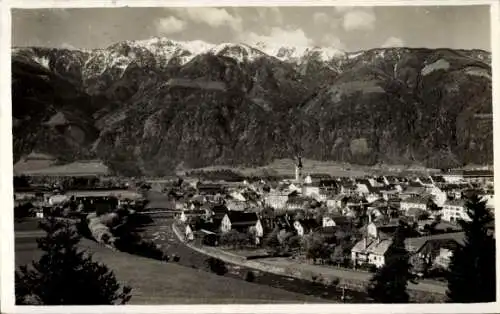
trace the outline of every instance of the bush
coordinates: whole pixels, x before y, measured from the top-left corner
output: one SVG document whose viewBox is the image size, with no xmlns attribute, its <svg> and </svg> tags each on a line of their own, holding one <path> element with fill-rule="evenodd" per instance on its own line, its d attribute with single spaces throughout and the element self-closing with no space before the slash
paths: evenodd
<svg viewBox="0 0 500 314">
<path fill-rule="evenodd" d="M 211 257 L 206 260 L 207 265 L 210 270 L 218 275 L 225 275 L 228 271 L 228 269 L 224 261 L 221 260 L 217 258 L 216 258 Z"/>
<path fill-rule="evenodd" d="M 88 225 L 88 224 L 85 218 L 81 218 L 77 224 L 76 225 L 78 233 L 83 237 L 89 239 L 93 239 L 93 237 Z"/>
<path fill-rule="evenodd" d="M 248 271 L 245 275 L 245 281 L 249 282 L 253 282 L 254 281 L 256 276 L 255 275 L 253 271 Z"/>
<path fill-rule="evenodd" d="M 239 232 L 235 230 L 230 230 L 230 231 L 221 235 L 220 240 L 220 245 L 230 246 L 235 247 L 242 247 L 250 245 L 249 235 Z"/>
</svg>

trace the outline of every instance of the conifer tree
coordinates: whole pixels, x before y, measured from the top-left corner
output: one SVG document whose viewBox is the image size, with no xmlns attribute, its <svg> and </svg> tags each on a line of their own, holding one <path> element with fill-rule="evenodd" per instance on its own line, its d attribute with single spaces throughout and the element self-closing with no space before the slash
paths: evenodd
<svg viewBox="0 0 500 314">
<path fill-rule="evenodd" d="M 466 212 L 471 220 L 467 221 L 463 220 L 459 221 L 465 233 L 464 245 L 459 247 L 455 250 L 450 262 L 448 277 L 448 289 L 447 294 L 449 302 L 458 303 L 467 303 L 494 302 L 496 298 L 495 247 L 495 241 L 493 237 L 489 232 L 488 225 L 492 223 L 494 219 L 492 215 L 486 207 L 485 202 L 480 200 L 477 196 L 473 196 L 466 202 Z"/>
<path fill-rule="evenodd" d="M 16 301 L 18 305 L 34 304 L 47 305 L 97 305 L 126 304 L 130 299 L 131 287 L 121 287 L 114 275 L 105 265 L 94 262 L 89 254 L 78 250 L 76 246 L 80 240 L 80 236 L 70 224 L 51 217 L 40 223 L 41 228 L 46 232 L 46 236 L 37 240 L 38 246 L 44 253 L 38 261 L 33 261 L 31 267 L 23 266 L 15 273 L 15 285 Z"/>
<path fill-rule="evenodd" d="M 405 247 L 405 240 L 407 232 L 406 225 L 401 224 L 398 228 L 394 236 L 385 256 L 385 263 L 374 275 L 371 280 L 367 290 L 369 297 L 373 299 L 376 303 L 409 303 L 409 296 L 407 292 L 407 282 L 410 278 L 410 272 L 409 255 Z"/>
</svg>

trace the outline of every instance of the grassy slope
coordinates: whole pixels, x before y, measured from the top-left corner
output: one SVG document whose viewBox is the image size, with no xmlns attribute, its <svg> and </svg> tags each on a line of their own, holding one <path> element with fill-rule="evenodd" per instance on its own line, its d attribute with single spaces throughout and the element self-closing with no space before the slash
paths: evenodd
<svg viewBox="0 0 500 314">
<path fill-rule="evenodd" d="M 81 246 L 94 252 L 94 259 L 104 263 L 112 269 L 120 281 L 133 286 L 133 296 L 130 304 L 188 304 L 209 303 L 213 304 L 222 303 L 313 303 L 326 302 L 323 300 L 278 289 L 220 276 L 202 271 L 185 267 L 172 263 L 163 263 L 149 259 L 112 251 L 87 240 L 82 240 Z M 16 266 L 28 264 L 33 258 L 38 258 L 40 254 L 35 245 L 33 239 L 16 239 Z"/>
</svg>

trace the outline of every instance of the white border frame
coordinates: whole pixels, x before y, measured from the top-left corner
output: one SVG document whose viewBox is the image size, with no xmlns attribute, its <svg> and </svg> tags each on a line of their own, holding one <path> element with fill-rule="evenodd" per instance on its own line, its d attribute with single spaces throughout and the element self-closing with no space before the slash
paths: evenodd
<svg viewBox="0 0 500 314">
<path fill-rule="evenodd" d="M 500 112 L 497 104 L 500 100 L 500 66 L 499 53 L 500 36 L 499 25 L 500 19 L 499 0 L 410 0 L 363 1 L 359 0 L 317 0 L 313 1 L 299 0 L 274 0 L 273 2 L 258 0 L 247 2 L 243 0 L 167 0 L 113 0 L 108 1 L 96 0 L 4 0 L 1 4 L 1 29 L 0 62 L 1 66 L 0 89 L 0 128 L 0 143 L 5 153 L 1 155 L 1 169 L 0 194 L 3 210 L 0 221 L 1 231 L 0 237 L 1 261 L 0 286 L 2 313 L 157 313 L 270 313 L 317 313 L 324 312 L 353 313 L 491 313 L 500 312 L 498 283 L 500 276 L 499 249 L 496 250 L 497 266 L 497 302 L 484 304 L 415 304 L 393 305 L 365 304 L 327 304 L 265 305 L 175 305 L 149 306 L 130 305 L 122 306 L 60 306 L 56 307 L 46 306 L 15 306 L 14 289 L 14 256 L 13 203 L 13 189 L 12 185 L 13 165 L 12 153 L 11 76 L 11 21 L 10 8 L 79 8 L 102 7 L 144 7 L 243 6 L 247 7 L 254 6 L 415 6 L 434 5 L 447 6 L 490 5 L 491 40 L 492 64 L 493 110 L 495 189 L 500 192 L 500 154 L 497 150 L 500 146 L 500 126 L 495 123 Z M 495 198 L 497 208 L 500 208 L 499 198 Z M 499 223 L 498 219 L 494 222 L 497 231 Z M 500 241 L 497 238 L 497 249 Z"/>
</svg>

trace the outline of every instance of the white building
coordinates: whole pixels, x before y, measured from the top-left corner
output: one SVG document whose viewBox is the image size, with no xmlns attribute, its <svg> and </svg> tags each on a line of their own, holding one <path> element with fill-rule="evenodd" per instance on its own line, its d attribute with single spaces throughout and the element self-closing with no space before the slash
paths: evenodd
<svg viewBox="0 0 500 314">
<path fill-rule="evenodd" d="M 446 201 L 442 209 L 442 220 L 450 222 L 455 222 L 461 220 L 469 221 L 471 220 L 466 211 L 465 204 L 465 200 L 461 199 L 457 199 L 451 200 Z"/>
<path fill-rule="evenodd" d="M 293 225 L 299 236 L 303 236 L 306 234 L 310 233 L 317 228 L 321 226 L 313 219 L 304 219 L 302 220 L 298 220 L 294 221 Z"/>
<path fill-rule="evenodd" d="M 286 204 L 288 200 L 288 194 L 286 193 L 282 193 L 272 192 L 267 195 L 264 197 L 265 204 L 273 208 L 277 209 L 281 209 L 286 207 Z"/>
<path fill-rule="evenodd" d="M 382 267 L 385 263 L 385 255 L 388 249 L 392 242 L 392 239 L 381 239 L 381 238 L 376 225 L 371 221 L 367 226 L 366 230 L 366 234 L 363 239 L 355 244 L 351 251 L 351 259 L 354 265 L 369 264 L 374 265 L 378 268 Z"/>
<path fill-rule="evenodd" d="M 464 181 L 464 177 L 462 172 L 458 171 L 451 171 L 448 173 L 446 173 L 442 175 L 443 179 L 448 183 L 459 183 Z"/>
<path fill-rule="evenodd" d="M 392 242 L 392 240 L 388 239 L 381 240 L 380 238 L 370 239 L 366 237 L 354 245 L 351 251 L 351 259 L 354 265 L 368 264 L 375 265 L 378 269 L 385 265 L 385 256 L 388 249 Z"/>
<path fill-rule="evenodd" d="M 421 197 L 411 197 L 409 198 L 401 201 L 400 206 L 400 210 L 405 213 L 408 212 L 409 209 L 414 208 L 420 209 L 426 211 L 427 209 L 427 202 L 429 201 Z"/>
<path fill-rule="evenodd" d="M 195 217 L 201 217 L 205 215 L 207 213 L 203 210 L 183 210 L 179 217 L 179 220 L 184 223 L 188 221 L 190 218 Z"/>
<path fill-rule="evenodd" d="M 435 203 L 438 207 L 442 207 L 445 203 L 447 199 L 447 193 L 443 191 L 439 188 L 438 187 L 434 187 L 429 190 L 429 195 L 430 193 L 433 197 Z"/>
<path fill-rule="evenodd" d="M 305 196 L 311 197 L 317 200 L 318 201 L 323 201 L 324 199 L 325 198 L 321 195 L 319 186 L 315 186 L 307 184 L 304 184 L 302 188 L 302 195 Z"/>
<path fill-rule="evenodd" d="M 190 225 L 186 225 L 185 230 L 185 239 L 188 241 L 193 241 L 194 239 L 194 233 Z"/>
<path fill-rule="evenodd" d="M 240 232 L 248 232 L 251 227 L 255 227 L 256 234 L 255 232 L 256 237 L 261 238 L 263 235 L 263 227 L 260 220 L 255 212 L 239 212 L 231 211 L 226 213 L 221 222 L 221 231 L 224 233 L 228 232 L 231 230 L 236 230 Z"/>
</svg>

